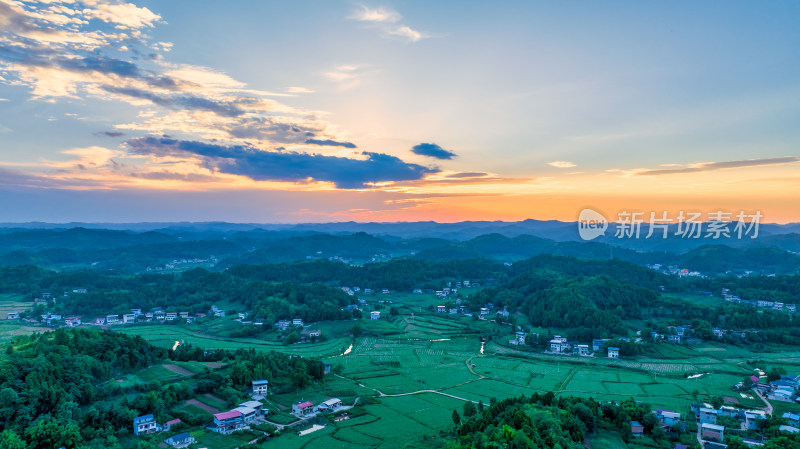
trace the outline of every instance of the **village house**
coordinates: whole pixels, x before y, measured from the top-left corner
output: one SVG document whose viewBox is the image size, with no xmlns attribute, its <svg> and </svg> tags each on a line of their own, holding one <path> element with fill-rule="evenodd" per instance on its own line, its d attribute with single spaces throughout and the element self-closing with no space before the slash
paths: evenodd
<svg viewBox="0 0 800 449">
<path fill-rule="evenodd" d="M 259 401 L 256 400 L 252 400 L 239 404 L 239 407 L 247 407 L 256 411 L 259 416 L 268 413 L 268 410 L 263 408 L 263 404 Z"/>
<path fill-rule="evenodd" d="M 675 334 L 671 334 L 669 335 L 668 336 L 668 341 L 671 343 L 680 344 L 682 341 L 682 336 L 680 335 Z"/>
<path fill-rule="evenodd" d="M 607 357 L 610 358 L 619 358 L 619 348 L 617 347 L 608 347 L 607 350 Z"/>
<path fill-rule="evenodd" d="M 105 318 L 99 317 L 100 318 L 96 318 L 94 322 L 95 325 L 99 325 L 101 326 L 105 324 Z"/>
<path fill-rule="evenodd" d="M 681 414 L 670 410 L 658 409 L 654 412 L 658 418 L 660 423 L 665 426 L 670 427 L 674 425 L 679 424 L 681 420 Z"/>
<path fill-rule="evenodd" d="M 248 424 L 254 421 L 259 415 L 257 410 L 253 408 L 245 406 L 240 405 L 231 411 L 237 411 L 242 414 L 242 419 L 243 423 Z"/>
<path fill-rule="evenodd" d="M 787 412 L 782 415 L 782 418 L 786 419 L 789 424 L 793 426 L 800 427 L 800 414 L 793 413 L 789 412 Z"/>
<path fill-rule="evenodd" d="M 287 320 L 281 320 L 277 322 L 275 326 L 280 330 L 283 331 L 287 329 L 291 323 Z"/>
<path fill-rule="evenodd" d="M 177 312 L 168 312 L 167 314 L 166 312 L 165 320 L 170 322 L 173 321 L 177 320 L 178 317 Z"/>
<path fill-rule="evenodd" d="M 330 374 L 331 370 L 331 364 L 328 362 L 323 362 L 323 374 L 325 375 Z"/>
<path fill-rule="evenodd" d="M 550 342 L 549 341 L 550 347 L 550 352 L 561 353 L 569 350 L 570 346 L 566 338 L 559 335 L 554 335 Z"/>
<path fill-rule="evenodd" d="M 594 339 L 592 342 L 592 350 L 596 352 L 597 352 L 601 351 L 604 347 L 606 342 L 610 340 L 608 339 Z"/>
<path fill-rule="evenodd" d="M 517 346 L 518 345 L 524 345 L 526 339 L 527 333 L 522 331 L 519 331 L 515 333 L 515 338 Z"/>
<path fill-rule="evenodd" d="M 724 336 L 725 332 L 725 330 L 720 328 L 713 328 L 712 331 L 716 338 L 720 338 Z"/>
<path fill-rule="evenodd" d="M 724 426 L 708 423 L 701 423 L 701 438 L 705 440 L 705 439 L 709 439 L 719 441 L 723 441 L 724 437 Z"/>
<path fill-rule="evenodd" d="M 312 330 L 308 332 L 309 337 L 313 337 L 317 338 L 321 336 L 321 331 L 319 330 Z"/>
<path fill-rule="evenodd" d="M 342 406 L 342 401 L 337 398 L 333 398 L 320 403 L 317 407 L 317 412 L 332 412 L 336 410 Z"/>
<path fill-rule="evenodd" d="M 716 424 L 719 411 L 712 408 L 703 407 L 699 409 L 698 415 L 700 423 Z"/>
<path fill-rule="evenodd" d="M 152 414 L 147 415 L 140 416 L 133 419 L 133 425 L 134 435 L 147 434 L 154 433 L 162 430 L 155 420 Z"/>
<path fill-rule="evenodd" d="M 234 410 L 226 412 L 218 413 L 213 415 L 214 421 L 207 428 L 214 432 L 226 434 L 239 430 L 241 430 L 247 427 L 243 420 L 241 412 Z"/>
<path fill-rule="evenodd" d="M 159 309 L 154 311 L 154 317 L 156 320 L 163 321 L 165 320 L 165 315 L 166 315 L 165 311 L 164 311 L 159 308 Z"/>
<path fill-rule="evenodd" d="M 189 312 L 179 312 L 179 314 L 180 318 L 185 320 L 189 318 Z"/>
<path fill-rule="evenodd" d="M 759 421 L 767 419 L 766 411 L 758 410 L 746 410 L 745 413 L 745 428 L 749 430 L 757 430 Z"/>
<path fill-rule="evenodd" d="M 299 402 L 292 405 L 292 414 L 298 417 L 303 417 L 313 413 L 313 403 L 308 401 L 303 402 Z"/>
<path fill-rule="evenodd" d="M 370 312 L 370 319 L 372 320 L 376 320 L 380 319 L 380 312 L 378 311 L 374 311 Z"/>
<path fill-rule="evenodd" d="M 299 318 L 294 318 L 292 321 L 292 326 L 299 327 L 303 327 L 304 325 L 303 320 Z"/>
<path fill-rule="evenodd" d="M 481 319 L 485 319 L 489 312 L 489 309 L 485 307 L 484 308 L 480 308 L 480 312 L 479 316 Z"/>
<path fill-rule="evenodd" d="M 252 393 L 253 397 L 266 397 L 268 394 L 268 380 L 252 380 Z"/>
<path fill-rule="evenodd" d="M 176 425 L 182 422 L 182 420 L 180 419 L 172 419 L 174 420 L 167 421 L 163 426 L 163 431 L 168 431 L 170 430 L 172 426 Z"/>
<path fill-rule="evenodd" d="M 589 356 L 590 354 L 589 346 L 585 344 L 579 344 L 578 346 L 577 344 L 578 351 L 578 355 L 581 356 Z"/>
<path fill-rule="evenodd" d="M 7 316 L 7 319 L 19 319 L 19 313 L 17 312 L 9 312 Z"/>
<path fill-rule="evenodd" d="M 110 325 L 117 324 L 120 322 L 119 315 L 107 315 L 106 318 L 106 323 Z"/>
<path fill-rule="evenodd" d="M 240 320 L 244 320 L 248 317 L 248 313 L 246 312 L 239 312 L 238 315 L 238 319 Z"/>
<path fill-rule="evenodd" d="M 127 324 L 132 323 L 134 323 L 136 319 L 136 315 L 132 314 L 124 314 L 123 317 L 123 323 Z"/>
<path fill-rule="evenodd" d="M 800 432 L 800 429 L 796 427 L 785 425 L 780 425 L 779 427 L 779 431 L 784 432 L 792 433 L 796 433 Z"/>
<path fill-rule="evenodd" d="M 644 436 L 644 428 L 642 424 L 637 421 L 631 421 L 630 424 L 631 428 L 631 432 L 634 437 L 640 437 Z"/>
<path fill-rule="evenodd" d="M 79 316 L 70 316 L 66 318 L 65 319 L 65 325 L 68 327 L 77 327 L 81 325 L 82 324 L 81 317 Z"/>
<path fill-rule="evenodd" d="M 164 440 L 165 443 L 174 448 L 182 448 L 186 447 L 195 442 L 195 438 L 186 432 L 170 437 Z"/>
<path fill-rule="evenodd" d="M 440 306 L 437 306 L 437 313 L 446 313 L 446 306 L 442 305 L 438 305 Z"/>
</svg>

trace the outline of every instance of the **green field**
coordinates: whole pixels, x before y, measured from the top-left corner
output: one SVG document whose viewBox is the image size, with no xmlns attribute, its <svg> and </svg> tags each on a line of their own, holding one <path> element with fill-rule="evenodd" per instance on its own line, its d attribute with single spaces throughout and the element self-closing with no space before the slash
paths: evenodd
<svg viewBox="0 0 800 449">
<path fill-rule="evenodd" d="M 288 346 L 277 342 L 261 340 L 250 338 L 234 338 L 215 335 L 195 327 L 172 326 L 155 324 L 153 325 L 138 325 L 114 328 L 116 331 L 141 336 L 157 346 L 172 348 L 176 342 L 183 343 L 189 343 L 194 346 L 206 349 L 224 349 L 235 350 L 241 348 L 253 348 L 264 351 L 274 351 L 313 357 L 326 357 L 342 353 L 349 344 L 345 338 L 331 339 L 325 342 L 311 344 L 307 343 Z"/>
<path fill-rule="evenodd" d="M 752 352 L 746 348 L 710 343 L 689 346 L 656 344 L 646 356 L 617 359 L 550 355 L 543 352 L 509 346 L 511 326 L 460 316 L 427 312 L 426 306 L 434 301 L 425 295 L 406 295 L 393 299 L 392 305 L 415 312 L 392 317 L 387 313 L 379 320 L 361 319 L 364 334 L 355 340 L 350 351 L 343 355 L 351 340 L 346 336 L 354 324 L 353 320 L 320 323 L 317 327 L 331 339 L 322 343 L 288 345 L 256 338 L 236 339 L 224 336 L 236 322 L 221 319 L 216 327 L 145 325 L 118 328 L 122 332 L 139 335 L 162 347 L 171 347 L 177 342 L 208 348 L 272 350 L 309 357 L 319 357 L 341 369 L 341 375 L 327 375 L 324 382 L 300 391 L 270 396 L 265 402 L 274 423 L 289 424 L 295 420 L 289 413 L 292 403 L 308 400 L 317 403 L 336 396 L 351 406 L 358 397 L 366 413 L 348 420 L 332 423 L 323 429 L 300 437 L 292 430 L 255 447 L 296 448 L 367 448 L 436 447 L 442 443 L 434 435 L 452 428 L 451 413 L 466 401 L 489 403 L 493 399 L 552 391 L 559 395 L 586 396 L 602 401 L 618 401 L 630 398 L 686 413 L 691 402 L 721 395 L 730 403 L 749 408 L 764 408 L 759 398 L 747 399 L 729 388 L 753 371 L 746 361 L 757 359 L 800 370 L 800 353 L 793 348 L 772 347 L 769 352 Z M 591 439 L 595 448 L 626 447 L 613 433 L 601 431 Z M 138 378 L 170 380 L 180 376 L 162 366 L 156 366 L 137 374 Z M 232 447 L 216 441 L 217 436 L 203 434 L 202 443 L 215 447 Z M 776 412 L 799 408 L 790 404 L 776 404 Z M 202 365 L 178 365 L 192 372 L 204 369 Z M 195 398 L 222 410 L 225 404 L 209 403 L 208 398 Z M 482 345 L 481 338 L 494 338 Z"/>
</svg>

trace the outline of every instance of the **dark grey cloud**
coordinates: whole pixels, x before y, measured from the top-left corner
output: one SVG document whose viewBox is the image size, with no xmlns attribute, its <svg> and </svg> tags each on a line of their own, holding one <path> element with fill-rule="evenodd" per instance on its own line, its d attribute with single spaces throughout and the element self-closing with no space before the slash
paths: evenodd
<svg viewBox="0 0 800 449">
<path fill-rule="evenodd" d="M 449 178 L 467 178 L 484 177 L 489 175 L 488 173 L 484 172 L 460 172 L 458 173 L 454 173 L 447 176 Z"/>
<path fill-rule="evenodd" d="M 713 162 L 704 163 L 689 167 L 670 169 L 656 169 L 637 172 L 636 175 L 661 175 L 700 172 L 717 170 L 722 169 L 784 164 L 796 162 L 800 162 L 800 157 L 796 156 L 785 156 L 787 157 L 768 158 L 754 159 L 733 161 Z"/>
<path fill-rule="evenodd" d="M 159 172 L 153 172 L 135 173 L 137 172 L 130 173 L 130 176 L 138 178 L 156 180 L 179 180 L 193 182 L 213 182 L 219 180 L 213 176 L 196 173 L 180 173 L 165 171 L 161 171 Z"/>
<path fill-rule="evenodd" d="M 420 143 L 412 148 L 412 153 L 420 155 L 434 158 L 438 159 L 447 160 L 457 157 L 455 153 L 448 151 L 444 149 L 440 146 L 436 144 L 432 143 Z"/>
<path fill-rule="evenodd" d="M 98 132 L 94 133 L 95 136 L 108 137 L 116 138 L 118 137 L 122 137 L 126 135 L 124 132 L 116 131 L 100 131 L 102 132 Z"/>
<path fill-rule="evenodd" d="M 204 166 L 212 170 L 230 174 L 245 176 L 254 180 L 267 181 L 305 182 L 312 180 L 333 182 L 337 187 L 346 189 L 361 188 L 367 183 L 376 182 L 417 180 L 438 170 L 415 164 L 407 163 L 396 157 L 379 153 L 363 152 L 365 160 L 292 152 L 269 152 L 242 145 L 225 146 L 194 141 L 186 141 L 167 138 L 144 137 L 128 140 L 127 145 L 132 153 L 143 155 L 168 156 L 202 156 Z"/>
<path fill-rule="evenodd" d="M 357 146 L 350 142 L 340 142 L 328 139 L 329 140 L 308 139 L 304 141 L 306 144 L 324 146 L 337 146 L 347 148 L 357 148 Z"/>
</svg>

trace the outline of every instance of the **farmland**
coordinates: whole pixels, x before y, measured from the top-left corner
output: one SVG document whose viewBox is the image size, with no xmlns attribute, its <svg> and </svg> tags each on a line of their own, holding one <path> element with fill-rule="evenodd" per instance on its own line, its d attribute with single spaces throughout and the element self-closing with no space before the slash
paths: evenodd
<svg viewBox="0 0 800 449">
<path fill-rule="evenodd" d="M 267 399 L 266 404 L 275 423 L 290 424 L 295 420 L 288 412 L 293 402 L 308 400 L 317 403 L 331 397 L 339 397 L 348 406 L 360 401 L 363 413 L 302 436 L 292 432 L 255 446 L 290 448 L 440 447 L 443 443 L 438 434 L 452 430 L 451 411 L 461 409 L 465 401 L 489 403 L 495 399 L 552 391 L 558 395 L 590 397 L 600 401 L 621 401 L 629 398 L 686 413 L 691 403 L 719 396 L 746 408 L 764 408 L 759 398 L 747 398 L 731 391 L 730 387 L 753 372 L 747 361 L 757 359 L 795 369 L 800 368 L 800 353 L 793 348 L 774 345 L 764 352 L 713 342 L 691 345 L 655 344 L 645 355 L 618 359 L 547 354 L 530 348 L 517 348 L 507 344 L 511 331 L 509 326 L 462 316 L 429 312 L 429 306 L 436 303 L 426 295 L 399 295 L 384 303 L 400 309 L 400 316 L 390 316 L 386 309 L 381 320 L 360 319 L 363 335 L 353 338 L 348 335 L 355 320 L 325 322 L 313 326 L 329 338 L 325 342 L 287 345 L 264 339 L 226 337 L 230 321 L 222 320 L 213 327 L 144 325 L 117 328 L 121 332 L 139 335 L 162 347 L 173 347 L 176 341 L 210 349 L 217 348 L 231 349 L 246 348 L 320 358 L 334 366 L 338 374 L 327 376 L 325 382 L 298 391 L 276 394 Z M 620 447 L 617 433 L 600 431 L 593 439 L 597 447 Z M 139 377 L 173 379 L 180 374 L 161 365 L 140 373 Z M 781 410 L 799 410 L 797 405 L 781 404 Z M 202 434 L 199 439 L 210 444 L 214 436 Z M 207 398 L 196 397 L 201 404 L 213 406 Z M 351 342 L 351 351 L 343 354 Z"/>
</svg>

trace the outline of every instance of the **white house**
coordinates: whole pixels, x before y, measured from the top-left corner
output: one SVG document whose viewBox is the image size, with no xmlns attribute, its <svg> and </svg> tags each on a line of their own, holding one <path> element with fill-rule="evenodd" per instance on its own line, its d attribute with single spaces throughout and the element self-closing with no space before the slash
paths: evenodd
<svg viewBox="0 0 800 449">
<path fill-rule="evenodd" d="M 332 398 L 321 403 L 317 406 L 317 410 L 321 412 L 330 412 L 336 410 L 342 406 L 342 401 L 337 398 Z"/>
<path fill-rule="evenodd" d="M 292 325 L 298 327 L 303 327 L 304 325 L 303 320 L 299 318 L 296 318 L 292 320 Z"/>
<path fill-rule="evenodd" d="M 124 314 L 123 317 L 123 323 L 125 323 L 126 324 L 135 322 L 136 316 L 136 315 L 132 314 Z"/>
<path fill-rule="evenodd" d="M 119 315 L 107 315 L 105 320 L 107 324 L 111 325 L 112 324 L 118 324 L 120 320 L 119 319 Z"/>
<path fill-rule="evenodd" d="M 133 426 L 134 434 L 136 435 L 153 433 L 157 432 L 161 430 L 161 426 L 158 425 L 154 418 L 152 414 L 140 416 L 133 419 Z"/>
<path fill-rule="evenodd" d="M 371 312 L 370 313 L 370 319 L 372 320 L 376 320 L 380 319 L 380 311 L 373 311 Z"/>
<path fill-rule="evenodd" d="M 245 406 L 240 406 L 232 410 L 237 411 L 242 414 L 242 419 L 245 424 L 248 424 L 254 421 L 258 416 L 258 411 L 253 408 Z"/>
<path fill-rule="evenodd" d="M 608 358 L 619 358 L 619 348 L 617 347 L 608 347 L 607 350 L 607 354 Z"/>
<path fill-rule="evenodd" d="M 253 380 L 252 385 L 253 397 L 266 397 L 268 393 L 268 380 Z"/>
<path fill-rule="evenodd" d="M 583 356 L 589 356 L 590 354 L 589 346 L 585 344 L 579 344 L 578 347 L 578 355 Z"/>
<path fill-rule="evenodd" d="M 7 319 L 19 319 L 19 313 L 17 312 L 9 312 L 7 316 Z"/>
</svg>

